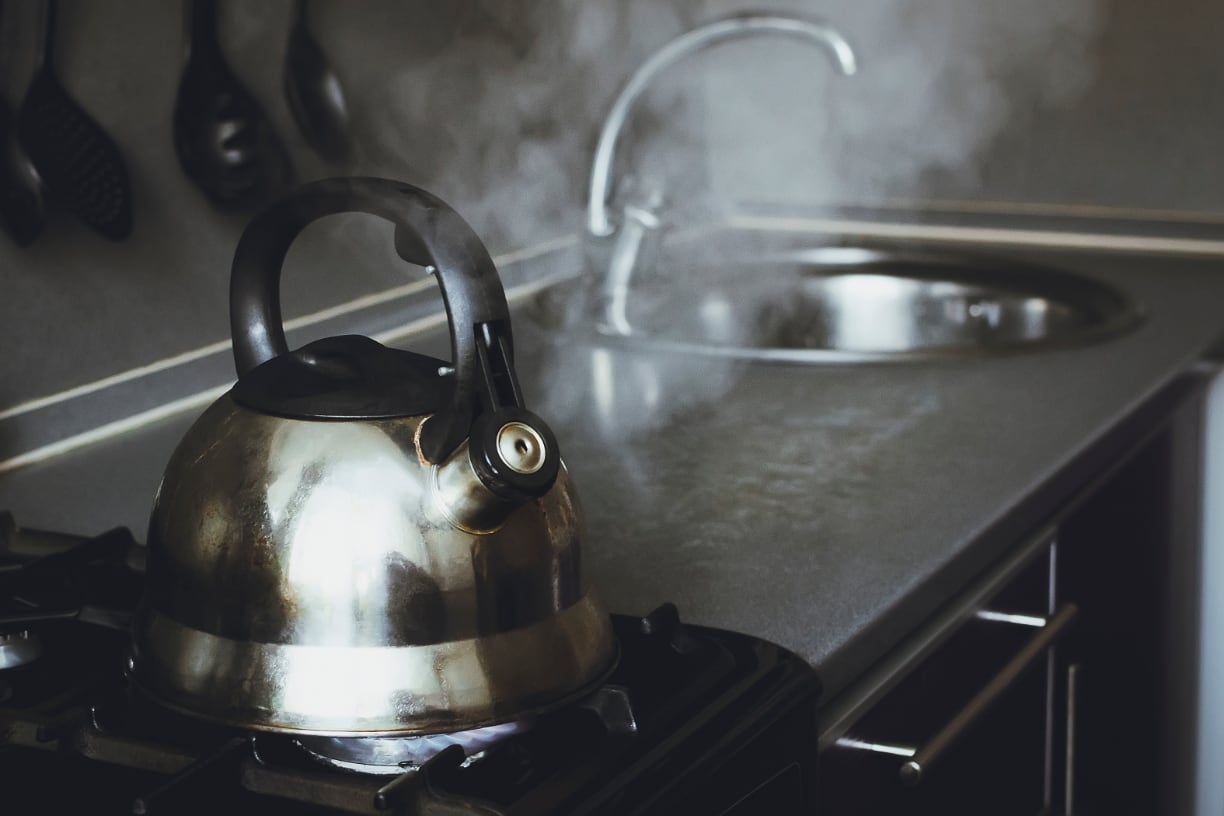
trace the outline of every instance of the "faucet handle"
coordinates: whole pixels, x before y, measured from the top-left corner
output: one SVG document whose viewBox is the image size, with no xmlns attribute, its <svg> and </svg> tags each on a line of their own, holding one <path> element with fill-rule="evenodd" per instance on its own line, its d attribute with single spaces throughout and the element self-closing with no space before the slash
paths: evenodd
<svg viewBox="0 0 1224 816">
<path fill-rule="evenodd" d="M 646 220 L 654 219 L 659 220 L 665 207 L 670 204 L 662 181 L 657 177 L 640 178 L 635 176 L 629 176 L 623 182 L 617 200 L 622 217 L 635 217 Z"/>
<path fill-rule="evenodd" d="M 656 275 L 661 248 L 667 223 L 663 214 L 668 201 L 663 187 L 657 178 L 644 180 L 628 179 L 621 189 L 619 219 L 612 234 L 605 236 L 587 235 L 588 285 L 595 288 L 592 317 L 601 332 L 624 335 L 633 333 L 626 311 L 631 280 L 651 279 Z"/>
</svg>

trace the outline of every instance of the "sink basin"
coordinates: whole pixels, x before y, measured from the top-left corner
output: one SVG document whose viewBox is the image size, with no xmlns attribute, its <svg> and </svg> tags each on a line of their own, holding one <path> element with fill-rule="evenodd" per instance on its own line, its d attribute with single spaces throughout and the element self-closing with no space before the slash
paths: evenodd
<svg viewBox="0 0 1224 816">
<path fill-rule="evenodd" d="M 793 362 L 841 362 L 1015 353 L 1097 342 L 1135 328 L 1141 320 L 1141 310 L 1117 289 L 1089 278 L 1042 267 L 953 255 L 837 247 L 828 247 L 707 264 L 669 265 L 647 276 L 639 273 L 623 293 L 601 293 L 594 311 L 601 334 L 615 342 L 734 357 Z"/>
</svg>

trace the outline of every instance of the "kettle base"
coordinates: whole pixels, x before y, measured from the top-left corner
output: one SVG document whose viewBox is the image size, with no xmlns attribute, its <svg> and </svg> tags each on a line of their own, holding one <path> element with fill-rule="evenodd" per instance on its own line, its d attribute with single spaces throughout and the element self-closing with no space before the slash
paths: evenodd
<svg viewBox="0 0 1224 816">
<path fill-rule="evenodd" d="M 246 729 L 328 737 L 393 737 L 460 732 L 516 720 L 525 715 L 560 706 L 600 685 L 616 666 L 618 650 L 608 614 L 590 591 L 576 603 L 549 618 L 518 629 L 465 640 L 400 647 L 325 646 L 238 641 L 188 627 L 155 609 L 145 609 L 137 620 L 127 672 L 134 686 L 158 704 L 197 718 Z"/>
</svg>

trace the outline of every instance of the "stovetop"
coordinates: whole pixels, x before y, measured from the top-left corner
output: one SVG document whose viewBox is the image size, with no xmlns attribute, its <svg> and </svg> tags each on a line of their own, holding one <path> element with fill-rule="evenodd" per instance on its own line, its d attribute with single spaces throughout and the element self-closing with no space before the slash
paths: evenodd
<svg viewBox="0 0 1224 816">
<path fill-rule="evenodd" d="M 779 647 L 745 635 L 683 624 L 674 606 L 665 603 L 644 618 L 612 615 L 622 659 L 606 683 L 583 701 L 538 716 L 519 732 L 487 747 L 450 745 L 428 759 L 387 776 L 356 772 L 324 764 L 289 734 L 245 732 L 202 722 L 161 708 L 126 684 L 127 625 L 142 593 L 141 549 L 125 529 L 78 541 L 22 533 L 0 513 L 0 668 L 0 714 L 0 771 L 5 799 L 22 803 L 19 813 L 212 813 L 230 811 L 275 814 L 615 814 L 803 812 L 814 808 L 817 680 L 806 663 Z"/>
</svg>

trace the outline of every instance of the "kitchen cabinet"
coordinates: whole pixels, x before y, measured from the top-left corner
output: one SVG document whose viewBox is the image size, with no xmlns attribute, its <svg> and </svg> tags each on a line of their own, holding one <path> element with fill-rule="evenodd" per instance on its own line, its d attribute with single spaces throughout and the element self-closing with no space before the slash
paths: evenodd
<svg viewBox="0 0 1224 816">
<path fill-rule="evenodd" d="M 822 814 L 1052 814 L 1183 813 L 1192 811 L 1197 639 L 1198 490 L 1201 389 L 1195 383 L 1174 411 L 1061 508 L 1058 513 L 949 606 L 936 632 L 918 633 L 927 643 L 877 691 L 877 698 L 824 734 L 821 766 Z"/>
<path fill-rule="evenodd" d="M 1058 592 L 1079 602 L 1082 617 L 1058 652 L 1063 674 L 1078 666 L 1075 719 L 1076 745 L 1072 770 L 1074 813 L 1194 813 L 1194 744 L 1198 717 L 1199 579 L 1201 559 L 1201 391 L 1197 391 L 1165 425 L 1061 522 Z"/>
</svg>

